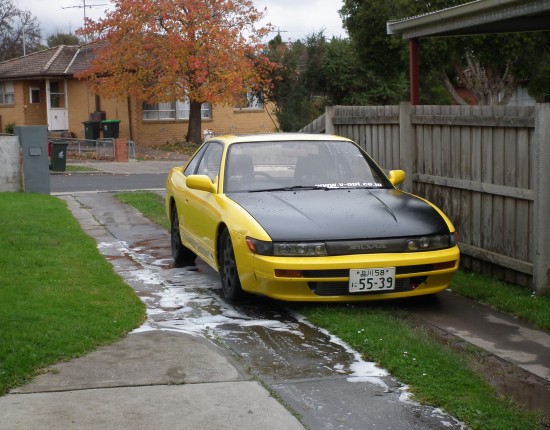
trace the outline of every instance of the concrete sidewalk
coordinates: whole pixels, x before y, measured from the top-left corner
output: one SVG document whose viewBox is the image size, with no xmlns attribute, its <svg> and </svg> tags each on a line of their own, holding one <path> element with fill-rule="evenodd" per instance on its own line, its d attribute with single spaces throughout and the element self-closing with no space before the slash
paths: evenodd
<svg viewBox="0 0 550 430">
<path fill-rule="evenodd" d="M 150 331 L 131 334 L 113 345 L 102 347 L 86 356 L 52 366 L 47 373 L 39 376 L 31 383 L 15 390 L 0 399 L 0 429 L 188 429 L 297 430 L 305 428 L 257 382 L 250 380 L 215 346 L 195 337 L 162 331 Z"/>
</svg>

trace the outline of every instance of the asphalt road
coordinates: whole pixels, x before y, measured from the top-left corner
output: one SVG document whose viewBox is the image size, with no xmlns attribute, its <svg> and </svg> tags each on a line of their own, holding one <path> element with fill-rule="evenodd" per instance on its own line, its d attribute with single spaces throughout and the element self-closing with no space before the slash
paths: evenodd
<svg viewBox="0 0 550 430">
<path fill-rule="evenodd" d="M 116 174 L 102 173 L 90 174 L 77 173 L 73 174 L 50 174 L 50 183 L 51 193 L 91 192 L 108 191 L 135 190 L 164 189 L 167 173 L 124 174 Z"/>
</svg>

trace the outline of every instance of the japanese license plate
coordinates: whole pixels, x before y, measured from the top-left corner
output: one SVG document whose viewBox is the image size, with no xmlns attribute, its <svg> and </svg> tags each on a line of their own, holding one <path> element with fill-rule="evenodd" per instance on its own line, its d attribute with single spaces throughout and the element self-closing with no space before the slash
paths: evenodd
<svg viewBox="0 0 550 430">
<path fill-rule="evenodd" d="M 395 289 L 395 267 L 391 267 L 389 268 L 351 269 L 349 279 L 349 293 L 355 293 L 377 291 L 389 291 Z"/>
</svg>

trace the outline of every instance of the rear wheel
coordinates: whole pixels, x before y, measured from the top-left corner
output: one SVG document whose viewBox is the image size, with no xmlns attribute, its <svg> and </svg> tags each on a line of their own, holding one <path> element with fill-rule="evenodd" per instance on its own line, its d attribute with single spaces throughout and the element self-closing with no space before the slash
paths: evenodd
<svg viewBox="0 0 550 430">
<path fill-rule="evenodd" d="M 225 297 L 229 302 L 236 302 L 243 298 L 243 292 L 238 274 L 234 252 L 230 235 L 228 230 L 224 230 L 221 236 L 220 243 L 221 258 L 220 261 L 220 271 L 222 290 Z"/>
<path fill-rule="evenodd" d="M 196 254 L 194 253 L 182 244 L 179 227 L 179 220 L 176 205 L 174 204 L 171 210 L 171 244 L 172 256 L 175 263 L 179 265 L 186 264 L 193 264 L 196 258 Z"/>
</svg>

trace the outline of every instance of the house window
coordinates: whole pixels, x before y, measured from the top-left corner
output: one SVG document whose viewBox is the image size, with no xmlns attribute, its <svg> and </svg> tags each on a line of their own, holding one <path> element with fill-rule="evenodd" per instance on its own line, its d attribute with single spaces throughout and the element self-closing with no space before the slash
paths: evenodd
<svg viewBox="0 0 550 430">
<path fill-rule="evenodd" d="M 39 104 L 41 103 L 40 90 L 38 87 L 31 87 L 30 90 L 30 103 L 33 104 Z"/>
<path fill-rule="evenodd" d="M 263 101 L 261 96 L 258 92 L 252 91 L 248 91 L 250 92 L 245 93 L 236 101 L 235 105 L 235 109 L 240 109 L 261 110 L 264 106 Z"/>
<path fill-rule="evenodd" d="M 169 102 L 165 103 L 150 104 L 144 103 L 143 108 L 143 119 L 148 120 L 168 120 L 176 118 L 175 113 L 175 102 Z"/>
<path fill-rule="evenodd" d="M 143 120 L 189 120 L 190 103 L 188 102 L 175 101 L 177 102 L 168 102 L 152 104 L 146 103 L 143 104 Z M 201 117 L 204 119 L 212 119 L 212 109 L 210 103 L 203 103 L 201 107 Z"/>
<path fill-rule="evenodd" d="M 50 104 L 51 108 L 65 108 L 65 98 L 64 81 L 51 81 L 49 86 L 50 90 Z"/>
<path fill-rule="evenodd" d="M 8 81 L 4 82 L 0 82 L 0 104 L 14 104 L 14 86 L 13 81 Z"/>
</svg>

